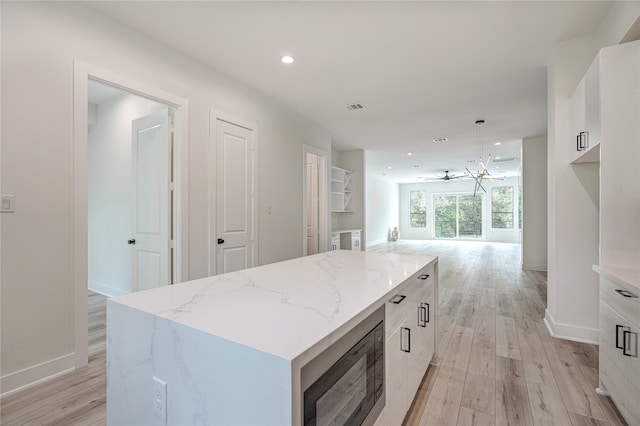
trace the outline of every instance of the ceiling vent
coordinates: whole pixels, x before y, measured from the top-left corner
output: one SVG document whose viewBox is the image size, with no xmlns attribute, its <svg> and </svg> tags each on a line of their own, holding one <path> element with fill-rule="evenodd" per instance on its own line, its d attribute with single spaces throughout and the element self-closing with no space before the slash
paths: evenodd
<svg viewBox="0 0 640 426">
<path fill-rule="evenodd" d="M 504 158 L 497 158 L 493 160 L 491 161 L 495 163 L 504 162 L 508 162 L 516 160 L 516 157 L 508 157 Z"/>
<path fill-rule="evenodd" d="M 352 103 L 354 104 L 350 104 L 346 105 L 347 110 L 353 111 L 354 110 L 360 110 L 365 108 L 365 106 L 361 103 Z"/>
</svg>

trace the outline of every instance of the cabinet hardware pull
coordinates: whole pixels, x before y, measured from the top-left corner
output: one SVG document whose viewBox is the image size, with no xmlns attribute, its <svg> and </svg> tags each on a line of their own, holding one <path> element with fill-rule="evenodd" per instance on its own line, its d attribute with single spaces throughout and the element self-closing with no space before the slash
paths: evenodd
<svg viewBox="0 0 640 426">
<path fill-rule="evenodd" d="M 620 334 L 619 333 L 620 329 L 623 329 L 624 332 L 624 326 L 622 325 L 617 325 L 616 323 L 616 348 L 619 349 L 623 349 L 624 352 L 624 338 L 623 341 L 623 345 L 620 345 L 619 338 Z"/>
<path fill-rule="evenodd" d="M 429 275 L 427 274 L 423 274 L 418 277 L 418 278 L 422 280 L 425 280 L 429 278 Z"/>
<path fill-rule="evenodd" d="M 404 295 L 397 295 L 392 298 L 390 303 L 399 304 L 407 297 Z"/>
<path fill-rule="evenodd" d="M 131 239 L 126 242 L 130 245 L 135 245 L 136 241 L 135 239 Z"/>
<path fill-rule="evenodd" d="M 426 323 L 429 323 L 430 321 L 430 307 L 429 303 L 424 303 L 426 312 Z"/>
<path fill-rule="evenodd" d="M 617 289 L 614 291 L 616 292 L 622 296 L 624 297 L 631 298 L 637 298 L 639 297 L 635 295 L 627 290 Z"/>
<path fill-rule="evenodd" d="M 633 333 L 628 330 L 623 330 L 623 355 L 626 356 L 638 358 L 637 343 L 637 333 Z M 632 336 L 635 336 L 635 351 L 632 351 Z"/>
<path fill-rule="evenodd" d="M 580 134 L 577 134 L 576 139 L 576 147 L 577 151 L 581 151 L 580 140 Z"/>
<path fill-rule="evenodd" d="M 226 241 L 224 239 L 220 238 L 217 239 L 217 244 L 222 244 Z"/>
<path fill-rule="evenodd" d="M 421 327 L 426 327 L 426 311 L 422 303 L 418 307 L 418 326 Z"/>
<path fill-rule="evenodd" d="M 404 349 L 404 338 L 403 340 L 404 333 L 401 333 L 401 351 L 409 353 L 411 348 L 410 338 L 410 334 L 411 330 L 408 328 L 403 327 L 402 326 L 401 331 L 406 331 L 407 339 L 407 349 Z"/>
</svg>

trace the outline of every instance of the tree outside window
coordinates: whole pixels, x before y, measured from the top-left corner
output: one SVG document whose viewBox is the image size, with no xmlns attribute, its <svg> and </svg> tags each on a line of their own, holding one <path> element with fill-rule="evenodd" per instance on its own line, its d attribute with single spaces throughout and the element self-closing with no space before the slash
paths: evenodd
<svg viewBox="0 0 640 426">
<path fill-rule="evenodd" d="M 458 195 L 448 194 L 434 195 L 434 232 L 435 238 L 442 238 L 453 239 L 457 238 L 466 239 L 482 239 L 482 197 L 464 194 Z"/>
<path fill-rule="evenodd" d="M 492 228 L 496 228 L 509 229 L 514 227 L 514 191 L 512 186 L 506 186 L 502 187 L 492 187 Z"/>
<path fill-rule="evenodd" d="M 410 228 L 426 228 L 427 204 L 427 192 L 423 190 L 416 191 L 410 191 Z"/>
</svg>

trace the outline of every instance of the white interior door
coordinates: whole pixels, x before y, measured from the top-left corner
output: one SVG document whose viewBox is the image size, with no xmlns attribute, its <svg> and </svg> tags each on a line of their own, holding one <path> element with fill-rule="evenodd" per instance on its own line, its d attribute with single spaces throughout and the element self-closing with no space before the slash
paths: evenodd
<svg viewBox="0 0 640 426">
<path fill-rule="evenodd" d="M 132 148 L 134 237 L 129 242 L 133 248 L 133 290 L 138 291 L 170 284 L 170 214 L 169 203 L 170 181 L 170 140 L 169 109 L 165 109 L 132 121 Z"/>
<path fill-rule="evenodd" d="M 307 201 L 306 199 L 307 206 L 306 210 L 307 218 L 307 255 L 317 254 L 319 251 L 319 196 L 318 186 L 319 182 L 318 176 L 319 162 L 319 157 L 311 153 L 307 153 L 307 178 L 306 182 L 307 186 Z"/>
<path fill-rule="evenodd" d="M 216 270 L 218 274 L 240 270 L 255 266 L 255 226 L 254 222 L 256 189 L 255 180 L 255 143 L 253 130 L 216 118 L 216 150 L 217 190 L 216 222 L 217 232 L 217 253 Z"/>
</svg>

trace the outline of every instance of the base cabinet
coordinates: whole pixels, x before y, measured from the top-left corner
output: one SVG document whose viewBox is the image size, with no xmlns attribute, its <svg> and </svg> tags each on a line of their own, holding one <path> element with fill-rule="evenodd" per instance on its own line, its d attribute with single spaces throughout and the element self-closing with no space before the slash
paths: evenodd
<svg viewBox="0 0 640 426">
<path fill-rule="evenodd" d="M 386 402 L 384 409 L 376 424 L 391 425 L 398 425 L 402 424 L 435 352 L 435 306 L 436 302 L 434 267 L 419 272 L 387 303 L 385 316 L 386 328 L 385 366 Z"/>
<path fill-rule="evenodd" d="M 599 358 L 599 375 L 601 388 L 606 389 L 620 413 L 630 425 L 640 425 L 640 363 L 638 343 L 638 337 L 640 333 L 640 301 L 638 291 L 632 288 L 623 286 L 600 275 L 600 335 Z"/>
</svg>

